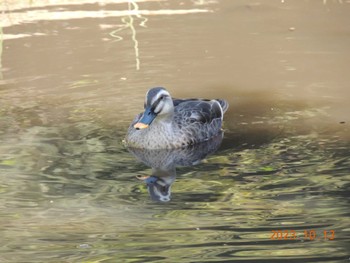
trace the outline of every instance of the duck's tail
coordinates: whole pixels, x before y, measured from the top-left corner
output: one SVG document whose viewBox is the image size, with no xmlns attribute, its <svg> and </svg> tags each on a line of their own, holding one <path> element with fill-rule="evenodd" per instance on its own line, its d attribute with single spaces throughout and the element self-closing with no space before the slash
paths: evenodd
<svg viewBox="0 0 350 263">
<path fill-rule="evenodd" d="M 216 99 L 219 103 L 222 109 L 222 110 L 224 114 L 227 110 L 229 106 L 229 104 L 226 100 L 220 99 Z"/>
</svg>

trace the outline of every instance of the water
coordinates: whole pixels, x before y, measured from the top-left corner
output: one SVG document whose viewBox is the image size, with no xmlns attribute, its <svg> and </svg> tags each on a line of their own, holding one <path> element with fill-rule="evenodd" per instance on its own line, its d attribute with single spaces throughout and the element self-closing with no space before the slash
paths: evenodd
<svg viewBox="0 0 350 263">
<path fill-rule="evenodd" d="M 102 5 L 89 1 L 39 1 L 3 2 L 1 18 L 0 143 L 0 262 L 302 262 L 348 262 L 350 257 L 349 182 L 350 177 L 349 88 L 348 62 L 350 58 L 349 5 L 347 1 L 228 1 L 142 1 L 135 3 L 104 1 Z M 151 176 L 153 169 L 141 162 L 123 146 L 122 142 L 129 123 L 142 109 L 144 94 L 151 86 L 165 86 L 176 97 L 226 98 L 231 106 L 225 116 L 224 135 L 220 148 L 196 165 L 176 167 L 176 178 L 172 181 L 170 201 L 162 202 L 152 200 L 145 183 L 136 178 Z"/>
</svg>

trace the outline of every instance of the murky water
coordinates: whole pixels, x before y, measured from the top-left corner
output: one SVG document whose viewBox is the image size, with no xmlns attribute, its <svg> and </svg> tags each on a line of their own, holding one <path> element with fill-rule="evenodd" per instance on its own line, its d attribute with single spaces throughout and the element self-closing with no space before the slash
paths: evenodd
<svg viewBox="0 0 350 263">
<path fill-rule="evenodd" d="M 97 5 L 94 1 L 6 1 L 2 2 L 0 60 L 1 69 L 0 92 L 0 262 L 194 262 L 348 262 L 350 257 L 349 187 L 350 183 L 350 134 L 349 130 L 350 96 L 348 67 L 350 59 L 350 1 L 229 1 L 104 1 Z M 228 99 L 230 107 L 225 117 L 224 138 L 219 149 L 208 147 L 200 150 L 206 158 L 197 165 L 195 155 L 182 155 L 182 162 L 193 160 L 196 165 L 176 167 L 176 176 L 160 183 L 160 192 L 167 195 L 165 184 L 171 184 L 171 196 L 163 202 L 154 201 L 155 181 L 141 182 L 137 177 L 145 178 L 155 172 L 139 160 L 150 162 L 150 155 L 138 159 L 122 145 L 122 141 L 129 123 L 142 110 L 144 93 L 152 86 L 164 86 L 176 97 L 216 97 Z"/>
</svg>

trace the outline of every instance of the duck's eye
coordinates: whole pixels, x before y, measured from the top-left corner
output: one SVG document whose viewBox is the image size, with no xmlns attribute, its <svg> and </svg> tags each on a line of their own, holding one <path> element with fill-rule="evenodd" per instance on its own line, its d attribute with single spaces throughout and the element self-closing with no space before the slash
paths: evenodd
<svg viewBox="0 0 350 263">
<path fill-rule="evenodd" d="M 160 100 L 162 100 L 166 97 L 163 95 L 161 97 L 160 95 Z"/>
</svg>

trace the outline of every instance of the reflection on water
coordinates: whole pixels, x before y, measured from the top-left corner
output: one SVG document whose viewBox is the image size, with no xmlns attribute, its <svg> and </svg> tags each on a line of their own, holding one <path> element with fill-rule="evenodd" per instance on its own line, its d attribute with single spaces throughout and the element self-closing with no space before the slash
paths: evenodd
<svg viewBox="0 0 350 263">
<path fill-rule="evenodd" d="M 200 161 L 216 151 L 221 144 L 223 133 L 222 133 L 208 141 L 199 144 L 177 149 L 161 150 L 151 150 L 145 149 L 129 148 L 129 151 L 134 154 L 134 156 L 148 166 L 152 167 L 152 175 L 139 177 L 139 179 L 143 180 L 146 182 L 148 190 L 152 200 L 165 202 L 170 201 L 171 191 L 171 186 L 176 178 L 176 166 L 192 166 L 200 163 Z"/>
<path fill-rule="evenodd" d="M 77 1 L 53 1 L 49 0 L 15 1 L 4 0 L 1 7 L 0 66 L 0 262 L 294 262 L 345 262 L 349 260 L 350 225 L 349 220 L 350 165 L 349 98 L 349 3 L 345 1 L 205 1 Z M 142 106 L 145 91 L 151 86 L 166 86 L 177 97 L 222 97 L 228 100 L 231 106 L 224 119 L 225 135 L 218 150 L 221 138 L 211 145 L 204 145 L 173 153 L 132 151 L 135 156 L 121 145 L 129 123 Z M 149 176 L 145 185 L 134 178 L 138 175 Z M 164 202 L 150 201 L 148 190 L 153 199 L 171 200 Z M 172 174 L 165 180 L 164 172 Z"/>
</svg>

